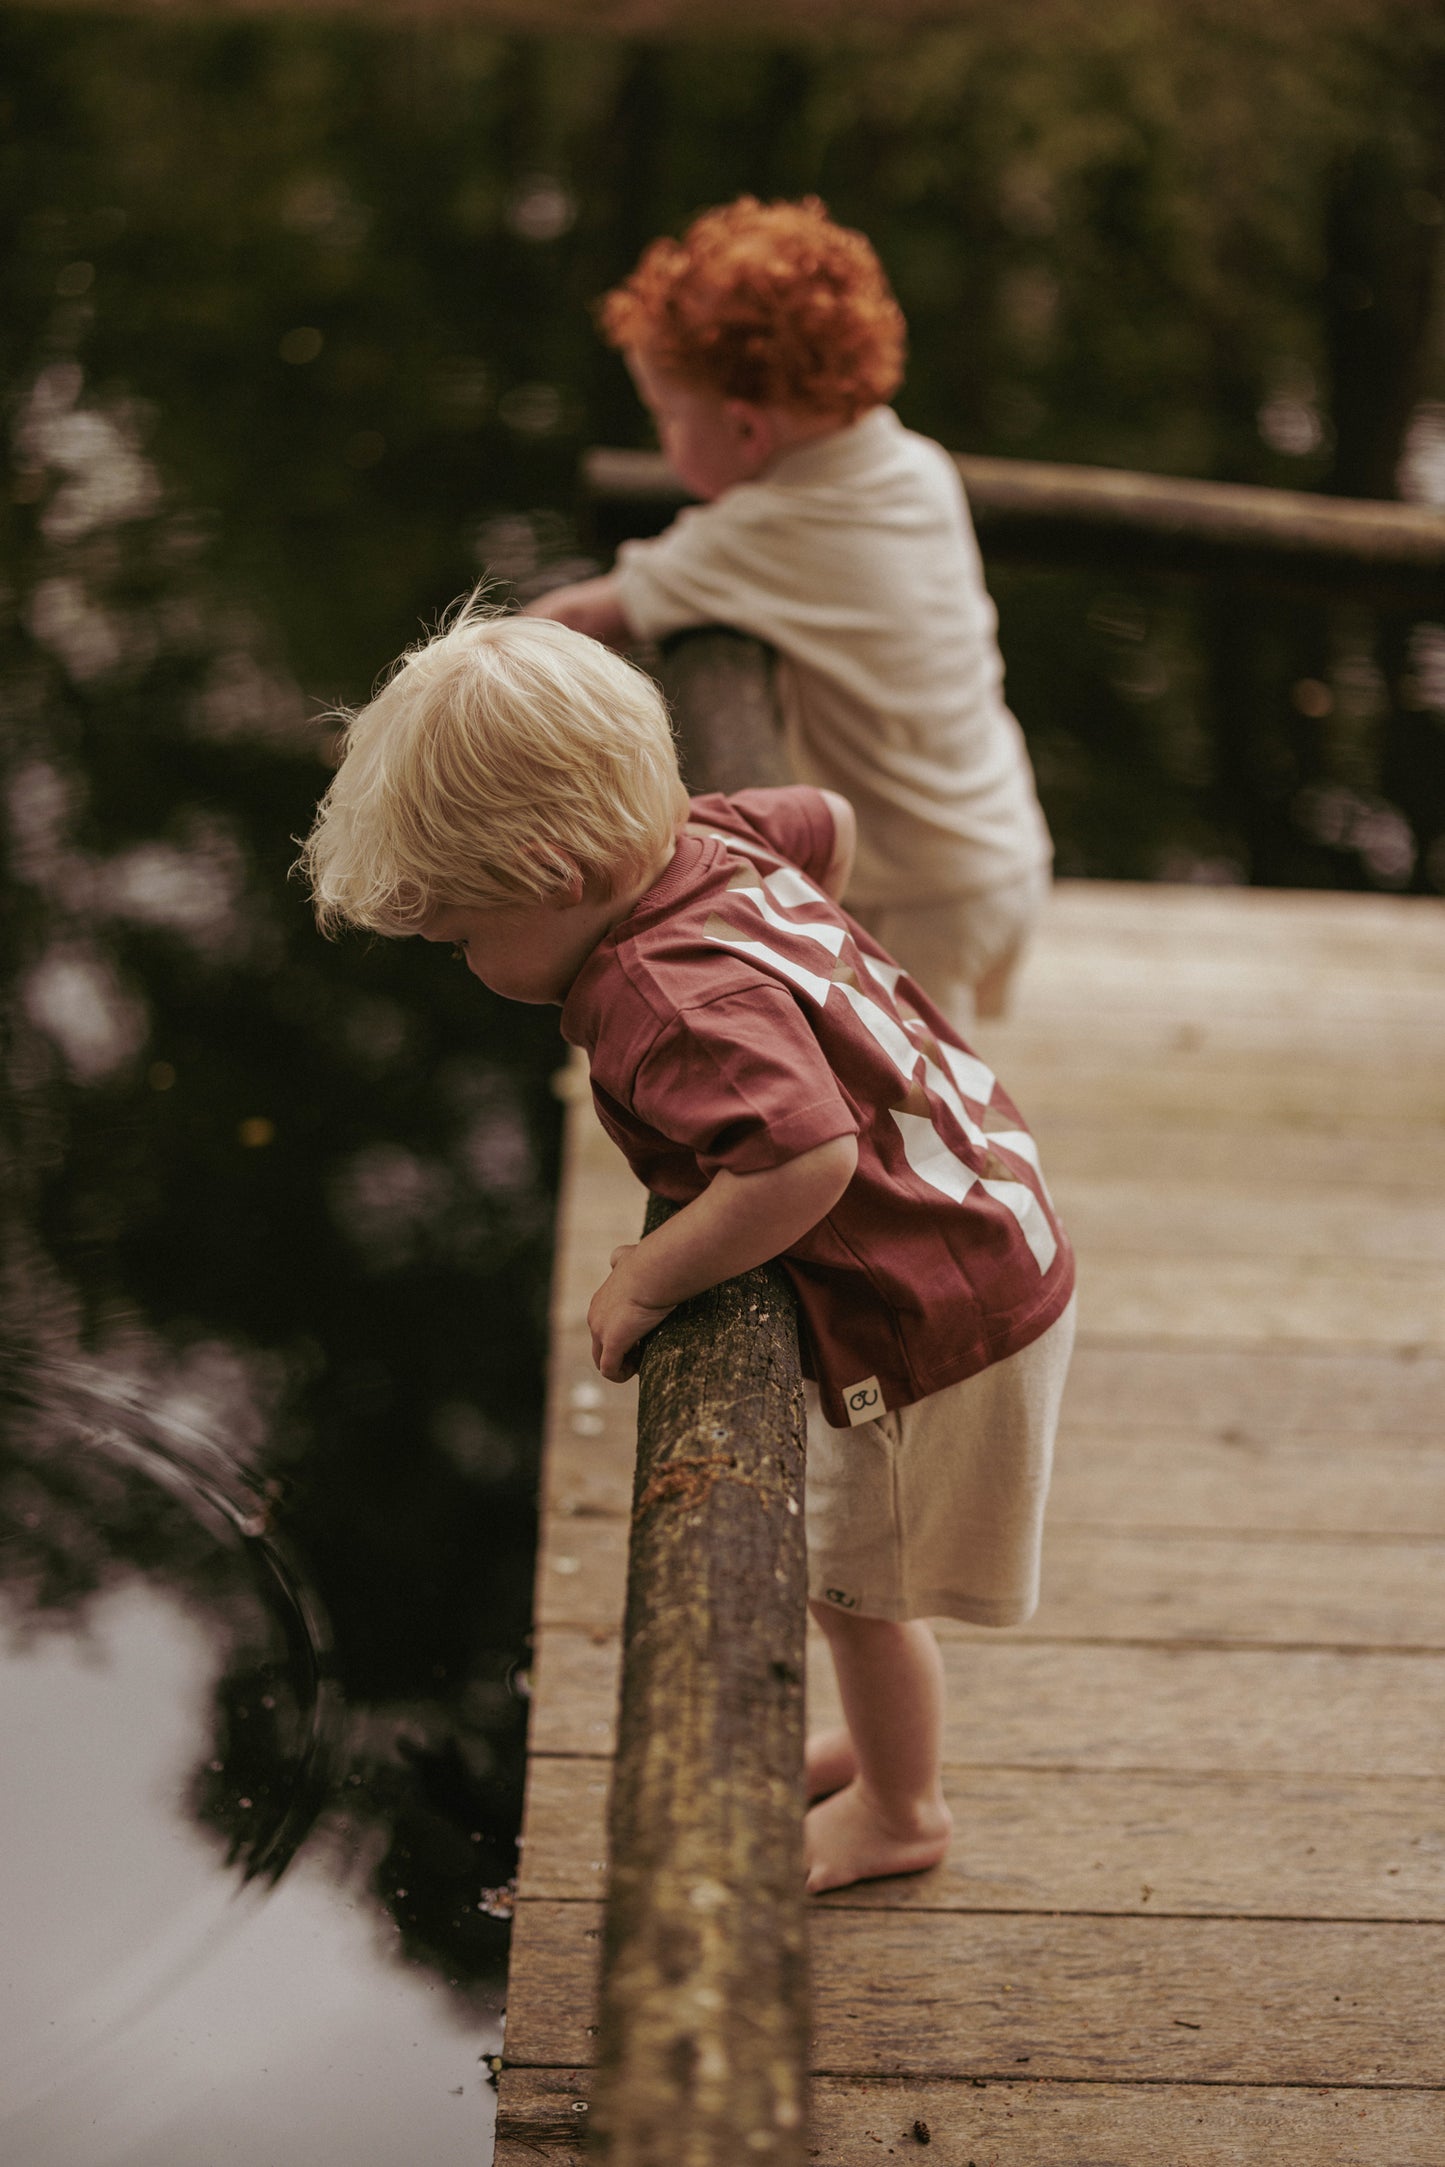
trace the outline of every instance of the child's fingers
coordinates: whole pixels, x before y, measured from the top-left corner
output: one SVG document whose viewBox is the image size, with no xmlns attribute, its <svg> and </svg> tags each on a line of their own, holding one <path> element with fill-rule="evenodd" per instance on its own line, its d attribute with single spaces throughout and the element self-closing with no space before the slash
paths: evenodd
<svg viewBox="0 0 1445 2167">
<path fill-rule="evenodd" d="M 619 1349 L 616 1343 L 594 1336 L 593 1349 L 595 1363 L 603 1377 L 612 1382 L 625 1382 L 635 1373 L 637 1365 L 631 1345 Z"/>
</svg>

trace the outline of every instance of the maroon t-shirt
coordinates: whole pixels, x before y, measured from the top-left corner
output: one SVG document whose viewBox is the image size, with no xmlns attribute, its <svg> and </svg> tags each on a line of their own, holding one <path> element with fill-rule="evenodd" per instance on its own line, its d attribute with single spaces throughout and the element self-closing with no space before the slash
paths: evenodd
<svg viewBox="0 0 1445 2167">
<path fill-rule="evenodd" d="M 857 1136 L 858 1169 L 831 1213 L 783 1255 L 801 1309 L 804 1369 L 818 1381 L 827 1420 L 839 1427 L 909 1404 L 1017 1352 L 1042 1334 L 1065 1308 L 1073 1287 L 1073 1254 L 1048 1198 L 1032 1138 L 994 1076 L 897 965 L 816 884 L 831 859 L 835 828 L 819 791 L 798 787 L 694 798 L 692 825 L 660 879 L 587 959 L 563 1006 L 563 1035 L 587 1051 L 597 1113 L 641 1180 L 660 1195 L 686 1203 L 724 1167 L 739 1175 L 775 1166 L 837 1136 Z"/>
</svg>

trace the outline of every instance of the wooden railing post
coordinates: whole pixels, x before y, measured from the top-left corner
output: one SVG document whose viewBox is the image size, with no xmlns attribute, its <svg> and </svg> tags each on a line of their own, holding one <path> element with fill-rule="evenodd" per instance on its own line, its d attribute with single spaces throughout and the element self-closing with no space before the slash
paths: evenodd
<svg viewBox="0 0 1445 2167">
<path fill-rule="evenodd" d="M 612 2167 L 803 2167 L 807 2157 L 808 1992 L 801 1835 L 806 1568 L 803 1508 L 806 1428 L 793 1294 L 781 1269 L 767 1265 L 683 1304 L 646 1343 L 642 1358 L 618 1744 L 609 1817 L 610 1870 L 604 1929 L 597 2068 L 588 2149 Z M 685 639 L 667 657 L 666 672 L 692 788 L 732 788 L 781 778 L 765 648 L 725 632 Z M 649 1229 L 674 1208 L 653 1197 Z"/>
<path fill-rule="evenodd" d="M 1097 468 L 957 454 L 981 546 L 990 563 L 1092 565 L 1198 577 L 1224 576 L 1268 588 L 1311 594 L 1338 593 L 1436 610 L 1445 598 L 1445 518 L 1435 508 Z M 630 534 L 656 532 L 687 499 L 661 454 L 596 448 L 583 457 L 582 481 L 596 540 L 605 549 Z"/>
<path fill-rule="evenodd" d="M 779 785 L 789 782 L 772 683 L 773 652 L 761 641 L 728 628 L 706 627 L 677 634 L 663 645 L 660 675 L 677 727 L 684 775 L 690 790 L 731 792 L 748 787 Z"/>
</svg>

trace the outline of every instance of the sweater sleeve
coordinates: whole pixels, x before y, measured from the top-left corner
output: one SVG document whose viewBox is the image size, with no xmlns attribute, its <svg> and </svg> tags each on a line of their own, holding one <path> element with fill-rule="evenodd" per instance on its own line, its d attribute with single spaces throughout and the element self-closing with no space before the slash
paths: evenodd
<svg viewBox="0 0 1445 2167">
<path fill-rule="evenodd" d="M 623 610 L 639 638 L 657 639 L 681 629 L 707 623 L 726 624 L 753 632 L 759 581 L 753 554 L 748 545 L 749 521 L 726 496 L 711 504 L 689 507 L 658 537 L 623 542 L 618 551 L 613 574 Z"/>
</svg>

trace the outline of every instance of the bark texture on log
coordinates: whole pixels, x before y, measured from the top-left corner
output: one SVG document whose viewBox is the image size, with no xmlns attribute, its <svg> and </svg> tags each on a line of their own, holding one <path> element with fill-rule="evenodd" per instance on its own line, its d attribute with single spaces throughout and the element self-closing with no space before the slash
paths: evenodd
<svg viewBox="0 0 1445 2167">
<path fill-rule="evenodd" d="M 800 2167 L 805 2159 L 808 2016 L 801 1832 L 805 1591 L 803 1499 L 805 1421 L 793 1298 L 783 1273 L 769 1265 L 685 1303 L 649 1339 L 642 1356 L 620 1724 L 609 1820 L 611 1866 L 604 1934 L 597 2084 L 588 2151 L 617 2167 L 737 2167 L 750 2160 Z M 672 1208 L 652 1199 L 649 1228 Z"/>
<path fill-rule="evenodd" d="M 1098 468 L 957 454 L 981 544 L 991 558 L 1027 563 L 1104 562 L 1149 570 L 1251 577 L 1270 583 L 1438 602 L 1445 593 L 1445 516 L 1422 507 Z M 595 449 L 583 458 L 583 488 L 606 540 L 659 530 L 688 499 L 660 454 Z"/>
<path fill-rule="evenodd" d="M 788 783 L 772 681 L 772 652 L 762 641 L 728 628 L 708 627 L 676 634 L 663 644 L 660 678 L 677 726 L 684 779 L 691 791 L 730 791 L 778 785 Z"/>
</svg>

